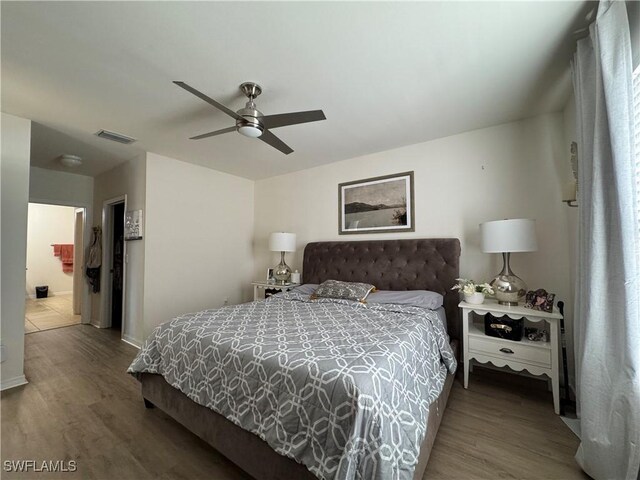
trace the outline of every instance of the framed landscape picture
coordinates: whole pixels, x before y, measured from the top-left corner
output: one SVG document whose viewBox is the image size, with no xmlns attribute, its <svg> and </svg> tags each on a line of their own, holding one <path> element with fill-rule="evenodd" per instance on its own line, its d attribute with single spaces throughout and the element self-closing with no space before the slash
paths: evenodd
<svg viewBox="0 0 640 480">
<path fill-rule="evenodd" d="M 343 183 L 339 184 L 339 234 L 410 232 L 415 231 L 414 218 L 414 202 L 413 171 Z"/>
</svg>

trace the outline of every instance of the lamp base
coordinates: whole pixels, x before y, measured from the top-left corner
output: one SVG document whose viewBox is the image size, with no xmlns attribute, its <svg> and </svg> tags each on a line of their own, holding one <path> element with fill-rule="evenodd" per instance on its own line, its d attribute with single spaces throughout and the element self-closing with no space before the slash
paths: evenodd
<svg viewBox="0 0 640 480">
<path fill-rule="evenodd" d="M 506 275 L 498 274 L 490 283 L 495 292 L 495 297 L 500 305 L 517 306 L 520 299 L 525 296 L 527 287 L 524 281 L 515 275 Z"/>
<path fill-rule="evenodd" d="M 517 306 L 520 299 L 526 295 L 527 287 L 524 281 L 513 273 L 510 269 L 509 262 L 510 253 L 503 253 L 503 269 L 490 283 L 495 292 L 495 297 L 500 305 Z"/>
<path fill-rule="evenodd" d="M 276 284 L 284 285 L 289 279 L 291 275 L 291 268 L 285 263 L 284 256 L 284 252 L 281 252 L 281 260 L 279 264 L 275 268 L 274 266 L 273 276 L 276 280 Z"/>
</svg>

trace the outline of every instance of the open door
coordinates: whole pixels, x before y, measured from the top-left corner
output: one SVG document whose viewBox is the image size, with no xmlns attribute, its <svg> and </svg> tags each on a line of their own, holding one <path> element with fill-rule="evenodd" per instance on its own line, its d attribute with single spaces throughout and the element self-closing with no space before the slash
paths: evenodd
<svg viewBox="0 0 640 480">
<path fill-rule="evenodd" d="M 74 315 L 81 315 L 83 296 L 83 285 L 84 259 L 84 235 L 85 209 L 75 209 L 74 242 L 74 269 L 73 284 L 72 307 Z"/>
</svg>

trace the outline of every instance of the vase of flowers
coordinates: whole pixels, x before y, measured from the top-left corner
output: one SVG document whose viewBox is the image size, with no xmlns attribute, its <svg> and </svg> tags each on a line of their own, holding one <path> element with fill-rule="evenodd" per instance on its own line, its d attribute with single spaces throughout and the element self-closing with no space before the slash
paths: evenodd
<svg viewBox="0 0 640 480">
<path fill-rule="evenodd" d="M 462 292 L 466 303 L 477 305 L 484 303 L 485 295 L 494 295 L 494 290 L 488 283 L 476 284 L 473 280 L 457 278 L 458 283 L 452 287 L 452 290 L 458 290 Z"/>
</svg>

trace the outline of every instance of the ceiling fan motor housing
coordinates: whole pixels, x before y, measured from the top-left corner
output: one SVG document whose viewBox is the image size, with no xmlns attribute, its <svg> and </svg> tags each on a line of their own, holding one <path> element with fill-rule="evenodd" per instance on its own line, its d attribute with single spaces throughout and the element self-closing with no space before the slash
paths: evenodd
<svg viewBox="0 0 640 480">
<path fill-rule="evenodd" d="M 262 112 L 261 112 L 255 108 L 255 104 L 250 100 L 243 109 L 237 110 L 237 114 L 242 118 L 236 119 L 236 127 L 238 132 L 246 136 L 255 138 L 260 136 L 264 130 L 264 126 L 260 120 L 263 116 Z"/>
</svg>

